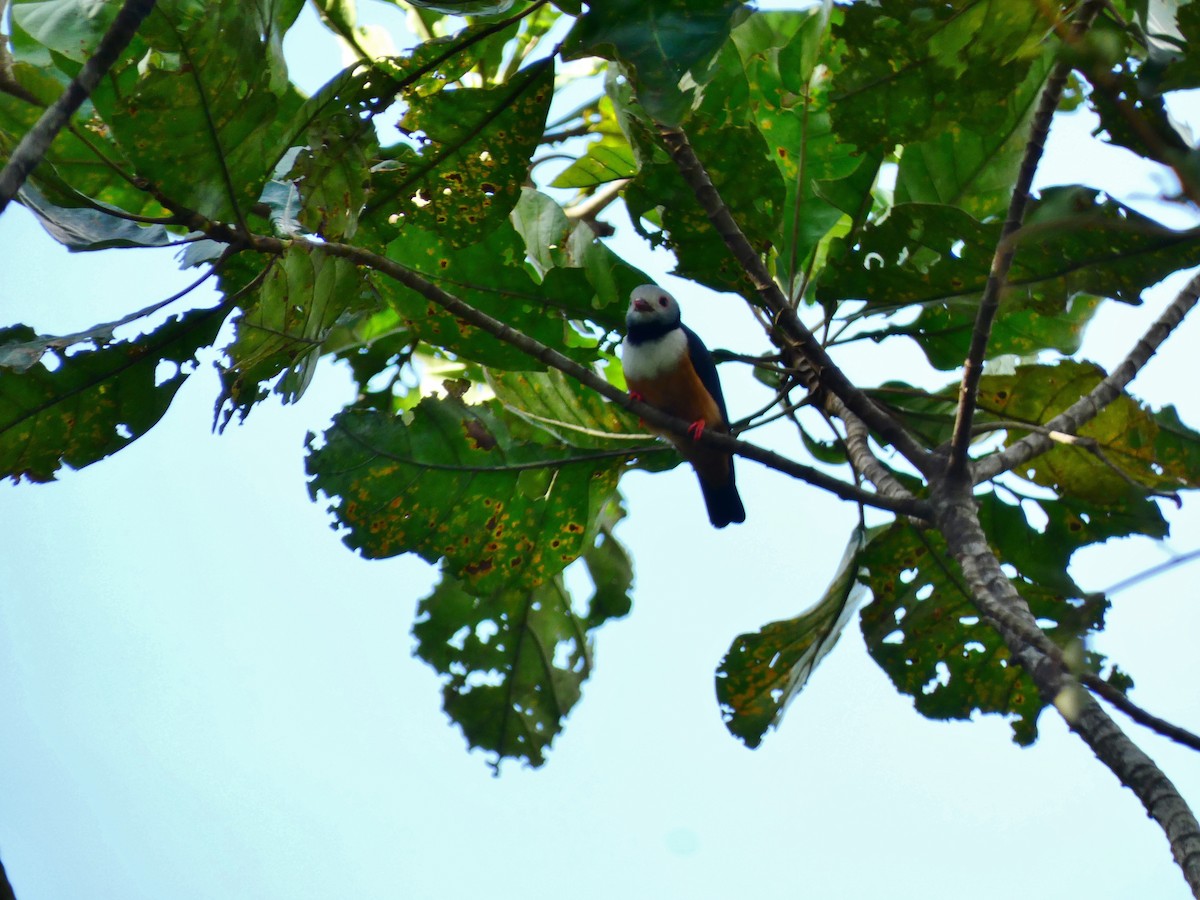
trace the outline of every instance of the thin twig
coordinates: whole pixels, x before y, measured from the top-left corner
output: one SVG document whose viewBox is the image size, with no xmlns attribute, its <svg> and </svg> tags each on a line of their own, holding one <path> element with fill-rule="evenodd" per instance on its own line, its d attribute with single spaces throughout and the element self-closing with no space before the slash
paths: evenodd
<svg viewBox="0 0 1200 900">
<path fill-rule="evenodd" d="M 144 19 L 155 8 L 155 0 L 126 0 L 91 56 L 59 97 L 42 115 L 34 126 L 20 141 L 0 174 L 0 214 L 4 210 L 36 166 L 41 162 L 56 136 L 68 123 L 75 112 L 88 97 L 130 42 Z"/>
<path fill-rule="evenodd" d="M 1068 61 L 1060 60 L 1053 67 L 1040 98 L 1001 233 L 978 309 L 961 380 L 958 405 L 948 458 L 948 471 L 956 479 L 966 467 L 984 360 L 992 329 L 1008 279 L 1016 248 L 1010 237 L 1021 227 L 1030 197 L 1031 186 L 1043 153 L 1050 126 L 1072 68 Z M 1081 10 L 1069 37 L 1074 41 L 1082 36 L 1102 5 L 1095 0 L 1089 0 Z"/>
<path fill-rule="evenodd" d="M 1081 683 L 1135 721 L 1176 742 L 1196 750 L 1200 751 L 1200 736 L 1151 714 L 1132 702 L 1125 694 L 1094 673 L 1086 672 L 1079 676 Z"/>
<path fill-rule="evenodd" d="M 1200 550 L 1194 550 L 1172 558 L 1122 580 L 1098 592 L 1107 596 L 1129 589 L 1144 581 L 1164 573 L 1175 567 L 1189 563 L 1200 558 Z"/>
<path fill-rule="evenodd" d="M 1119 366 L 1088 393 L 1042 426 L 1046 433 L 1033 432 L 1001 451 L 976 461 L 974 468 L 975 482 L 980 483 L 1022 464 L 1052 448 L 1054 443 L 1048 432 L 1074 433 L 1120 395 L 1195 305 L 1200 295 L 1200 273 L 1191 279 L 1137 343 Z"/>
</svg>

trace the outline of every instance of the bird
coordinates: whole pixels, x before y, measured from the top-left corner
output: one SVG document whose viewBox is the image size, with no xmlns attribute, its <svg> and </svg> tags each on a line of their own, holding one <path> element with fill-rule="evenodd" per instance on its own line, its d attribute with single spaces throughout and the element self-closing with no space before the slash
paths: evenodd
<svg viewBox="0 0 1200 900">
<path fill-rule="evenodd" d="M 699 336 L 682 322 L 679 304 L 671 294 L 656 285 L 646 284 L 632 290 L 626 318 L 626 333 L 620 358 L 630 395 L 672 415 L 692 423 L 688 430 L 692 440 L 648 426 L 671 442 L 696 471 L 711 524 L 717 528 L 745 521 L 746 515 L 736 484 L 732 454 L 697 443 L 706 429 L 727 433 L 729 429 L 727 409 L 713 357 Z"/>
</svg>

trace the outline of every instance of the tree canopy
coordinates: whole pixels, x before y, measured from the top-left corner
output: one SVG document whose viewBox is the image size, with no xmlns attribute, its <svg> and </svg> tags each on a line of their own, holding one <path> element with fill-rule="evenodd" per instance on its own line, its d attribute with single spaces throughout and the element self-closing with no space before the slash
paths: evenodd
<svg viewBox="0 0 1200 900">
<path fill-rule="evenodd" d="M 293 84 L 281 47 L 303 0 L 79 4 L 76 0 L 12 0 L 9 43 L 0 50 L 0 189 L 30 209 L 54 238 L 77 252 L 179 245 L 181 264 L 219 285 L 218 306 L 188 308 L 188 293 L 74 335 L 45 335 L 17 322 L 0 331 L 0 475 L 39 483 L 102 460 L 141 437 L 164 416 L 199 353 L 225 335 L 213 424 L 223 430 L 269 400 L 296 401 L 329 359 L 351 370 L 359 395 L 306 445 L 310 493 L 329 508 L 347 546 L 368 559 L 413 552 L 441 569 L 441 583 L 419 603 L 413 631 L 419 655 L 443 676 L 445 709 L 473 747 L 538 767 L 590 676 L 596 629 L 631 612 L 633 558 L 618 536 L 624 475 L 681 463 L 643 424 L 682 434 L 688 425 L 627 395 L 617 358 L 628 292 L 649 278 L 610 248 L 604 210 L 623 201 L 640 238 L 673 253 L 677 276 L 749 305 L 774 348 L 766 354 L 719 351 L 721 364 L 752 366 L 763 388 L 759 411 L 702 440 L 777 470 L 781 492 L 830 491 L 863 511 L 835 577 L 810 609 L 732 639 L 714 680 L 722 717 L 733 736 L 757 747 L 855 616 L 873 659 L 925 717 L 1006 716 L 1020 745 L 1035 741 L 1040 712 L 1052 706 L 1157 819 L 1192 890 L 1200 893 L 1200 826 L 1166 777 L 1118 727 L 1096 698 L 1194 747 L 1200 739 L 1131 705 L 1132 676 L 1087 643 L 1104 628 L 1108 598 L 1081 590 L 1068 568 L 1078 549 L 1128 535 L 1165 536 L 1171 504 L 1200 481 L 1200 436 L 1170 407 L 1150 408 L 1127 387 L 1196 302 L 1200 281 L 1192 281 L 1111 372 L 1077 355 L 1083 331 L 1103 304 L 1138 304 L 1145 289 L 1196 263 L 1200 240 L 1085 184 L 1031 190 L 1053 117 L 1085 105 L 1097 112 L 1106 139 L 1175 174 L 1168 202 L 1191 208 L 1200 198 L 1195 152 L 1169 113 L 1172 94 L 1200 87 L 1196 4 L 1161 22 L 1136 0 L 1050 4 L 1036 0 L 853 3 L 764 12 L 734 0 L 411 0 L 417 44 L 396 55 L 377 53 L 349 3 L 317 1 L 325 25 L 344 40 L 355 60 L 311 97 Z M 838 364 L 846 344 L 915 345 L 943 384 L 934 390 L 901 380 L 856 385 Z M 594 587 L 585 597 L 567 588 L 567 567 L 584 567 Z M 113 333 L 167 310 L 171 317 L 131 339 Z M 543 178 L 548 157 L 566 160 Z"/>
</svg>

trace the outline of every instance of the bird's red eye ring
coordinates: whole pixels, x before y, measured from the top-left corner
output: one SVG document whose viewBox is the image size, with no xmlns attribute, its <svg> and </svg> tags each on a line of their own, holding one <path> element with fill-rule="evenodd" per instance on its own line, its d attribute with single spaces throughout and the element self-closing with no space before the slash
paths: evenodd
<svg viewBox="0 0 1200 900">
<path fill-rule="evenodd" d="M 668 298 L 664 295 L 659 295 L 658 302 L 661 307 L 666 307 L 668 304 Z"/>
</svg>

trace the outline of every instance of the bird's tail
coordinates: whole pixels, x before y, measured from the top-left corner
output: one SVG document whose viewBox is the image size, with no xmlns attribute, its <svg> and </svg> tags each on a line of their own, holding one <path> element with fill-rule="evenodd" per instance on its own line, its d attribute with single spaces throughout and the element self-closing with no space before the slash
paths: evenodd
<svg viewBox="0 0 1200 900">
<path fill-rule="evenodd" d="M 747 517 L 732 474 L 727 480 L 719 483 L 700 478 L 700 484 L 711 524 L 717 528 L 722 528 L 731 523 L 743 523 Z"/>
</svg>

